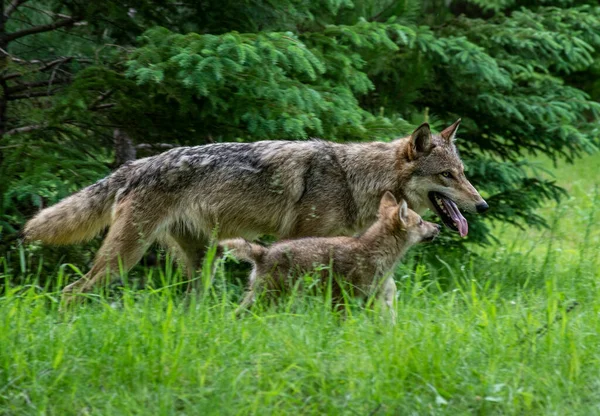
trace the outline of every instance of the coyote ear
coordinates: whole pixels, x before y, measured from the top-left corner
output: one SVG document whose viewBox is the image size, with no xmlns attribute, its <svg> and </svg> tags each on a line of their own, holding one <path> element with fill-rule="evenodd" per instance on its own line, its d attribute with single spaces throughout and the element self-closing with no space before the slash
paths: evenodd
<svg viewBox="0 0 600 416">
<path fill-rule="evenodd" d="M 418 127 L 411 135 L 410 142 L 409 155 L 411 159 L 415 159 L 420 153 L 423 153 L 429 150 L 431 146 L 431 132 L 429 124 L 425 122 Z"/>
<path fill-rule="evenodd" d="M 391 208 L 397 207 L 398 205 L 397 201 L 393 194 L 389 191 L 386 191 L 382 197 L 380 203 L 379 212 L 380 216 L 382 216 Z"/>
<path fill-rule="evenodd" d="M 450 143 L 454 141 L 456 133 L 461 122 L 460 118 L 448 127 L 441 132 L 440 135 L 444 138 L 447 143 Z"/>
<path fill-rule="evenodd" d="M 400 220 L 405 224 L 407 223 L 408 219 L 408 209 L 407 202 L 404 200 L 403 199 L 400 203 L 399 216 Z"/>
</svg>

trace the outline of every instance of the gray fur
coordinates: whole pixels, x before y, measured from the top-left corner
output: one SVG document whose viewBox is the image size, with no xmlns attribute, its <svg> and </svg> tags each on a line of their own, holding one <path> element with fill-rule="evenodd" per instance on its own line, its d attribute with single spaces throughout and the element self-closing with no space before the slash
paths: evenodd
<svg viewBox="0 0 600 416">
<path fill-rule="evenodd" d="M 209 238 L 215 228 L 219 239 L 237 237 L 254 238 L 262 234 L 270 234 L 279 239 L 313 236 L 351 235 L 365 230 L 376 218 L 379 200 L 385 191 L 390 191 L 399 199 L 405 199 L 410 207 L 419 213 L 431 207 L 426 194 L 431 188 L 449 194 L 459 207 L 472 211 L 481 198 L 462 173 L 463 167 L 452 140 L 442 135 L 432 135 L 429 140 L 420 141 L 424 146 L 415 147 L 412 136 L 386 143 L 339 144 L 319 140 L 303 141 L 264 141 L 252 143 L 226 143 L 176 148 L 158 155 L 129 163 L 108 177 L 41 212 L 26 225 L 25 234 L 29 240 L 37 239 L 56 244 L 67 244 L 91 238 L 107 226 L 111 228 L 94 266 L 86 278 L 65 290 L 88 290 L 106 277 L 106 266 L 116 271 L 120 255 L 126 268 L 137 263 L 148 245 L 157 240 L 173 247 L 190 272 L 197 266 Z M 460 179 L 452 184 L 445 183 L 434 175 L 445 169 L 454 169 Z M 431 135 L 428 125 L 418 128 L 418 136 Z M 453 137 L 457 127 L 456 123 L 448 135 Z"/>
</svg>

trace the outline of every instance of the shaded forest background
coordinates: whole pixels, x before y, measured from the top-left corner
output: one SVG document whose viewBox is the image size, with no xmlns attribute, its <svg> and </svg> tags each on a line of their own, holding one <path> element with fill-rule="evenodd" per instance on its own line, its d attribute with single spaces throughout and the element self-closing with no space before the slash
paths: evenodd
<svg viewBox="0 0 600 416">
<path fill-rule="evenodd" d="M 534 212 L 546 199 L 558 199 L 564 193 L 526 157 L 543 153 L 554 160 L 576 161 L 577 156 L 597 149 L 600 126 L 600 9 L 596 0 L 431 0 L 213 1 L 165 1 L 1 0 L 0 17 L 0 253 L 16 248 L 21 227 L 36 211 L 101 178 L 126 160 L 148 156 L 175 146 L 230 141 L 321 138 L 334 141 L 390 140 L 407 134 L 425 119 L 438 131 L 460 117 L 463 121 L 458 136 L 458 146 L 468 168 L 467 174 L 492 207 L 488 215 L 469 218 L 471 232 L 467 242 L 486 243 L 494 239 L 489 227 L 496 221 L 542 227 L 545 221 Z M 87 247 L 72 247 L 53 252 L 82 265 L 90 259 Z M 448 233 L 438 244 L 457 243 Z"/>
</svg>

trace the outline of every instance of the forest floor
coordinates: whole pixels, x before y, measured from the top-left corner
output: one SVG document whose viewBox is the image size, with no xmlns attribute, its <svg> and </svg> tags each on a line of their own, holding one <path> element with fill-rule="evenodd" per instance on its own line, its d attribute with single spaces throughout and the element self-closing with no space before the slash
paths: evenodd
<svg viewBox="0 0 600 416">
<path fill-rule="evenodd" d="M 549 204 L 540 211 L 552 225 L 551 229 L 523 231 L 508 225 L 495 229 L 499 243 L 480 249 L 467 258 L 441 265 L 411 264 L 398 269 L 398 323 L 392 327 L 376 313 L 351 308 L 347 319 L 341 320 L 319 298 L 292 298 L 277 309 L 257 307 L 241 320 L 232 315 L 240 288 L 218 282 L 210 295 L 184 302 L 173 285 L 165 284 L 140 291 L 122 289 L 120 298 L 94 298 L 65 312 L 58 312 L 58 294 L 33 285 L 8 287 L 0 296 L 0 414 L 112 415 L 129 414 L 346 414 L 350 415 L 417 414 L 600 414 L 600 232 L 596 226 L 600 221 L 600 153 L 579 160 L 576 164 L 552 168 L 550 162 L 540 161 L 571 194 L 560 204 Z M 177 272 L 169 268 L 160 272 L 159 280 L 177 281 Z"/>
</svg>

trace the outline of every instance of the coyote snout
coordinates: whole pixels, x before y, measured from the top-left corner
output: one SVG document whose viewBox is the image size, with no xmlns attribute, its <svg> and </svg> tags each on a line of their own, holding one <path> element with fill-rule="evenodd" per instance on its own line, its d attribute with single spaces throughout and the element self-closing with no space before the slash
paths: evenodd
<svg viewBox="0 0 600 416">
<path fill-rule="evenodd" d="M 404 227 L 406 231 L 407 240 L 414 244 L 433 241 L 440 233 L 441 226 L 437 224 L 423 220 L 415 211 L 411 210 L 406 207 L 406 202 L 402 201 L 399 206 L 400 211 L 399 214 L 400 219 L 404 218 Z"/>
<path fill-rule="evenodd" d="M 424 242 L 430 242 L 434 240 L 439 234 L 441 227 L 440 225 L 429 222 L 425 222 L 425 225 L 427 229 L 427 231 L 422 240 Z"/>
</svg>

